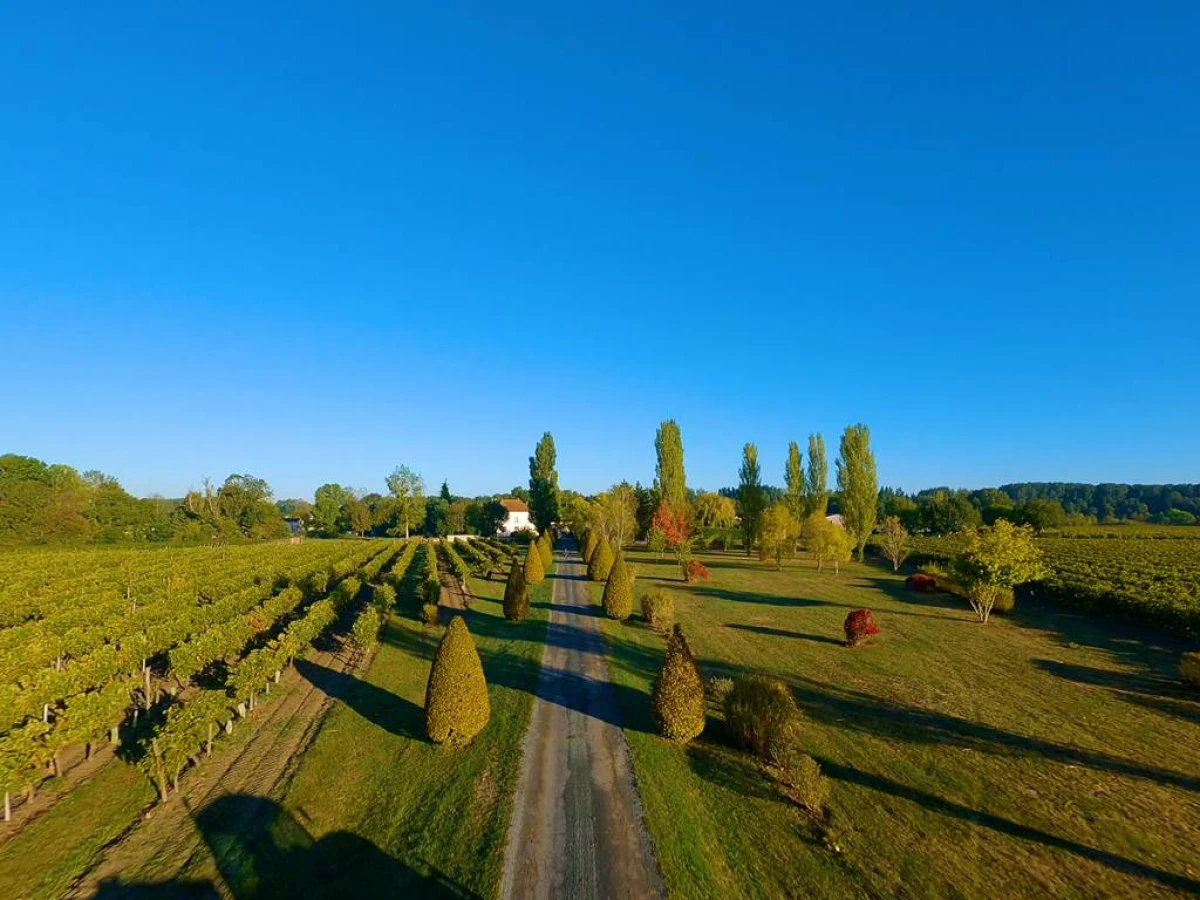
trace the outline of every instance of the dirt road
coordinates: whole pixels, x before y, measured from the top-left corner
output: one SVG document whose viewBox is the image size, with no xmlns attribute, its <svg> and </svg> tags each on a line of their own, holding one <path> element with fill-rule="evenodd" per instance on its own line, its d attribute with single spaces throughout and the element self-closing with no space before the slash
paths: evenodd
<svg viewBox="0 0 1200 900">
<path fill-rule="evenodd" d="M 664 896 L 663 886 L 645 829 L 614 692 L 608 678 L 606 655 L 597 617 L 601 612 L 590 600 L 578 554 L 561 554 L 535 704 L 524 746 L 522 768 L 509 835 L 502 892 L 503 898 L 639 898 Z"/>
</svg>

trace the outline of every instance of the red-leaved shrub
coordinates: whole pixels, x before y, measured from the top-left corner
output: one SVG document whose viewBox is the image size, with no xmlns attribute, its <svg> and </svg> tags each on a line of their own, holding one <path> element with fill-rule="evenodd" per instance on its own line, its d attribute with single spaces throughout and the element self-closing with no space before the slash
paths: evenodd
<svg viewBox="0 0 1200 900">
<path fill-rule="evenodd" d="M 847 617 L 844 623 L 844 629 L 848 646 L 854 647 L 860 645 L 869 637 L 879 633 L 879 629 L 873 620 L 871 611 L 867 609 L 860 609 L 851 612 Z"/>
<path fill-rule="evenodd" d="M 709 572 L 705 565 L 697 560 L 689 560 L 687 563 L 687 574 L 686 581 L 709 580 Z"/>
<path fill-rule="evenodd" d="M 930 592 L 936 590 L 936 579 L 932 576 L 925 574 L 915 574 L 907 577 L 905 582 L 907 589 L 923 592 Z"/>
</svg>

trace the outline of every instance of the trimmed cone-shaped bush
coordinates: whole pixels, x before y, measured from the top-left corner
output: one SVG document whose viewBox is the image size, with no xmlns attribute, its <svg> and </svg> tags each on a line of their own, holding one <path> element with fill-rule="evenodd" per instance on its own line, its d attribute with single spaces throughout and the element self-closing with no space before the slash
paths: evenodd
<svg viewBox="0 0 1200 900">
<path fill-rule="evenodd" d="M 581 555 L 584 562 L 589 564 L 597 546 L 597 538 L 595 532 L 590 529 L 584 534 L 581 550 Z"/>
<path fill-rule="evenodd" d="M 428 682 L 425 704 L 426 735 L 435 743 L 450 747 L 466 746 L 483 728 L 490 718 L 490 707 L 485 676 L 474 642 L 462 616 L 455 616 L 446 630 L 435 654 Z"/>
<path fill-rule="evenodd" d="M 527 614 L 529 609 L 527 585 L 524 578 L 523 569 L 518 558 L 514 556 L 504 593 L 503 610 L 505 617 L 511 621 L 519 622 L 523 620 Z"/>
<path fill-rule="evenodd" d="M 538 543 L 538 548 L 540 552 L 544 571 L 549 572 L 553 565 L 553 538 L 550 532 L 544 532 Z"/>
<path fill-rule="evenodd" d="M 664 662 L 654 683 L 652 694 L 652 711 L 660 733 L 669 740 L 686 742 L 700 735 L 705 726 L 704 683 L 681 628 L 677 623 L 668 639 Z"/>
<path fill-rule="evenodd" d="M 614 562 L 613 554 L 606 539 L 602 535 L 596 539 L 596 547 L 588 564 L 587 573 L 589 580 L 599 582 L 607 579 Z"/>
<path fill-rule="evenodd" d="M 523 571 L 525 583 L 531 586 L 541 583 L 545 577 L 545 571 L 543 566 L 541 554 L 535 542 L 531 542 L 527 547 L 523 567 Z"/>
<path fill-rule="evenodd" d="M 633 612 L 632 582 L 623 555 L 618 551 L 604 588 L 602 599 L 605 614 L 610 618 L 620 620 L 627 619 Z"/>
</svg>

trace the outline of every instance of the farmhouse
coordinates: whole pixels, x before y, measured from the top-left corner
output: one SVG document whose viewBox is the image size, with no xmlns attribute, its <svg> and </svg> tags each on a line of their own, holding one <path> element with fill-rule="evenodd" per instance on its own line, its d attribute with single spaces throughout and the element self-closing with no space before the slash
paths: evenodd
<svg viewBox="0 0 1200 900">
<path fill-rule="evenodd" d="M 498 535 L 505 537 L 510 537 L 516 532 L 525 530 L 536 533 L 527 504 L 519 499 L 511 498 L 504 498 L 499 501 L 507 512 L 507 516 L 500 524 L 498 528 Z"/>
</svg>

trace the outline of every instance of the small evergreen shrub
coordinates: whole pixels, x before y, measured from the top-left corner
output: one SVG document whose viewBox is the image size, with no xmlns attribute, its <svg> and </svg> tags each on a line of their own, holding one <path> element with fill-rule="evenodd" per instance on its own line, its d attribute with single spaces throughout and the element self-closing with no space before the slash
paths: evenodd
<svg viewBox="0 0 1200 900">
<path fill-rule="evenodd" d="M 490 709 L 486 680 L 474 642 L 462 616 L 455 616 L 442 636 L 431 667 L 425 702 L 426 733 L 434 743 L 449 747 L 460 747 L 469 744 L 488 722 Z"/>
<path fill-rule="evenodd" d="M 1183 681 L 1193 687 L 1200 688 L 1200 651 L 1186 652 L 1181 655 L 1180 666 L 1180 673 Z"/>
<path fill-rule="evenodd" d="M 520 622 L 527 616 L 529 609 L 528 591 L 524 578 L 524 568 L 514 556 L 505 588 L 503 603 L 503 611 L 506 618 L 511 621 Z"/>
<path fill-rule="evenodd" d="M 847 645 L 851 647 L 859 646 L 870 637 L 879 633 L 879 629 L 873 620 L 871 611 L 866 609 L 859 609 L 851 612 L 847 617 L 844 623 L 844 629 Z"/>
<path fill-rule="evenodd" d="M 629 572 L 624 560 L 623 554 L 618 551 L 608 576 L 602 596 L 602 605 L 608 618 L 619 620 L 627 619 L 633 612 L 632 594 L 633 590 Z"/>
<path fill-rule="evenodd" d="M 606 539 L 602 535 L 596 539 L 596 545 L 588 564 L 587 573 L 589 580 L 598 582 L 607 580 L 614 561 L 613 553 Z"/>
<path fill-rule="evenodd" d="M 538 543 L 538 547 L 540 552 L 544 572 L 549 572 L 553 565 L 553 538 L 550 532 L 546 531 L 542 536 Z"/>
<path fill-rule="evenodd" d="M 545 577 L 545 572 L 540 551 L 536 543 L 530 543 L 526 550 L 523 567 L 523 574 L 525 583 L 531 586 L 541 583 Z"/>
<path fill-rule="evenodd" d="M 652 712 L 660 733 L 669 740 L 683 742 L 689 741 L 703 732 L 706 717 L 704 705 L 704 682 L 680 626 L 676 624 L 668 640 L 663 664 L 654 683 L 651 696 Z"/>
<path fill-rule="evenodd" d="M 591 558 L 596 548 L 597 540 L 595 532 L 590 529 L 584 533 L 581 551 L 581 556 L 584 562 L 590 564 Z"/>
<path fill-rule="evenodd" d="M 641 609 L 643 618 L 649 626 L 659 633 L 667 633 L 674 623 L 675 610 L 672 597 L 662 592 L 655 592 L 642 596 L 641 601 Z"/>
<path fill-rule="evenodd" d="M 438 624 L 440 606 L 436 604 L 424 603 L 421 608 L 421 617 L 423 624 L 430 626 Z"/>
<path fill-rule="evenodd" d="M 771 761 L 771 753 L 778 750 L 784 731 L 798 732 L 802 719 L 800 711 L 789 688 L 781 681 L 760 676 L 744 676 L 737 679 L 725 699 L 725 715 L 726 727 L 736 744 L 765 760 Z"/>
</svg>

